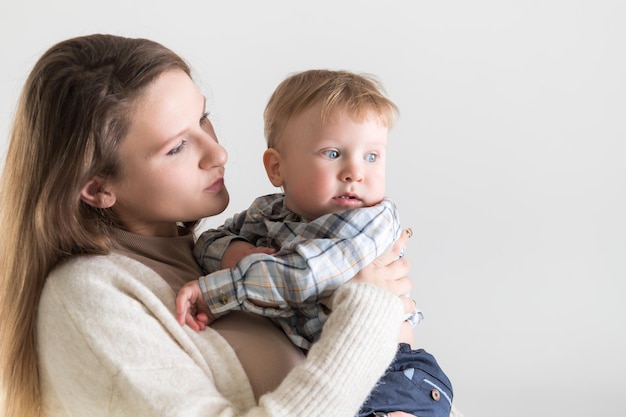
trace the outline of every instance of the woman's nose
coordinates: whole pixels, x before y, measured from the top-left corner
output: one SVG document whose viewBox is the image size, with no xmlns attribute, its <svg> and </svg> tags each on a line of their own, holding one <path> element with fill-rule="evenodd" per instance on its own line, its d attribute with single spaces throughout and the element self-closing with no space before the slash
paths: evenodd
<svg viewBox="0 0 626 417">
<path fill-rule="evenodd" d="M 228 159 L 228 154 L 225 148 L 221 145 L 213 138 L 208 138 L 206 141 L 203 152 L 204 152 L 203 156 L 200 162 L 200 167 L 204 169 L 209 169 L 218 166 L 224 166 Z"/>
</svg>

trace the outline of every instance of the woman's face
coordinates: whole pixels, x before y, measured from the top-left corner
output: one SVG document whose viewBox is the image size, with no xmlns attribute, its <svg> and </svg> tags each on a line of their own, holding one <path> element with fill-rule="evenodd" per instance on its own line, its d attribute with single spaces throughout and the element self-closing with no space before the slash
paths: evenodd
<svg viewBox="0 0 626 417">
<path fill-rule="evenodd" d="M 175 222 L 190 221 L 221 213 L 228 205 L 229 197 L 224 181 L 224 166 L 227 161 L 227 152 L 218 142 L 212 126 L 205 112 L 205 99 L 189 76 L 180 70 L 172 70 L 164 73 L 150 86 L 139 100 L 135 108 L 129 133 L 120 145 L 120 157 L 122 169 L 120 178 L 112 183 L 109 191 L 116 197 L 113 208 L 127 230 L 139 234 L 157 236 L 168 236 L 176 234 Z"/>
</svg>

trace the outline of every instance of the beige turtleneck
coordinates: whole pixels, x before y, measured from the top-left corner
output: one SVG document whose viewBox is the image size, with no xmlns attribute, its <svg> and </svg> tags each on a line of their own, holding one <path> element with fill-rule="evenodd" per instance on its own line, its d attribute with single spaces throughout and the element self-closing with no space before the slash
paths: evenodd
<svg viewBox="0 0 626 417">
<path fill-rule="evenodd" d="M 266 318 L 242 312 L 235 311 L 219 319 L 211 325 L 234 349 L 249 379 L 255 395 L 257 399 L 264 393 L 274 390 L 291 370 L 295 366 L 304 361 L 304 354 L 292 344 L 282 331 Z M 158 273 L 176 293 L 187 282 L 198 278 L 201 274 L 200 268 L 193 257 L 192 250 L 194 243 L 193 233 L 180 227 L 178 237 L 156 237 L 139 235 L 118 229 L 115 237 L 119 247 L 116 251 L 140 262 Z"/>
</svg>

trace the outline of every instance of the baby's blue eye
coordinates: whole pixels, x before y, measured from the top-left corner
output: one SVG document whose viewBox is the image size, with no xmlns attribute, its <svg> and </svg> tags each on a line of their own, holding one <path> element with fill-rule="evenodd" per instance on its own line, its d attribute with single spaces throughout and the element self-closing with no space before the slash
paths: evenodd
<svg viewBox="0 0 626 417">
<path fill-rule="evenodd" d="M 332 149 L 334 150 L 327 150 L 322 152 L 322 154 L 331 159 L 336 159 L 340 156 L 339 151 Z"/>
<path fill-rule="evenodd" d="M 374 153 L 369 153 L 365 155 L 365 160 L 368 162 L 376 162 L 377 158 L 378 160 L 378 155 Z"/>
</svg>

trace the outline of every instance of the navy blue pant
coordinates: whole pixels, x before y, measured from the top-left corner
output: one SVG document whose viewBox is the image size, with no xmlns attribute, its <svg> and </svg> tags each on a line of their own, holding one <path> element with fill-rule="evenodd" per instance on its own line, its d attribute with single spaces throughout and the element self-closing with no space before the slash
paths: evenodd
<svg viewBox="0 0 626 417">
<path fill-rule="evenodd" d="M 453 396 L 451 383 L 438 364 L 433 356 L 422 349 L 411 350 L 410 345 L 401 343 L 393 362 L 379 381 L 360 411 L 357 417 L 366 417 L 377 411 L 385 412 L 402 411 L 421 417 L 449 417 Z"/>
</svg>

